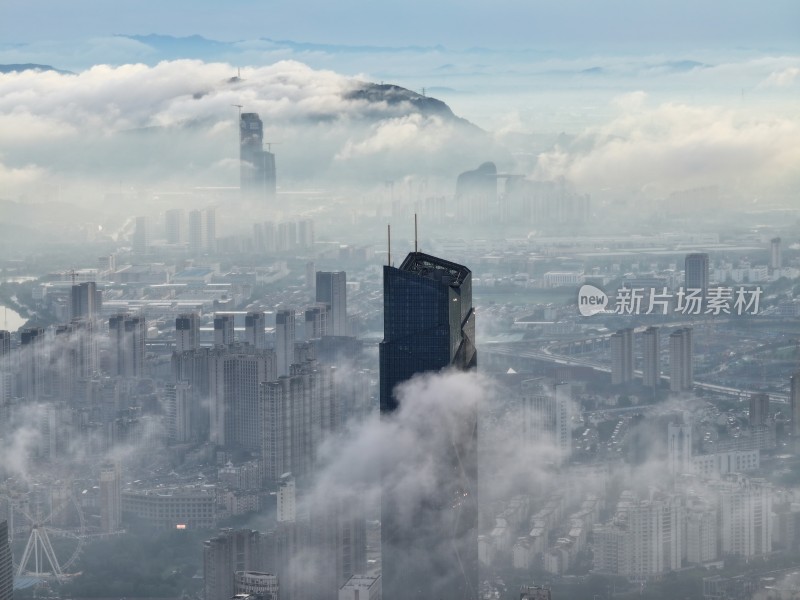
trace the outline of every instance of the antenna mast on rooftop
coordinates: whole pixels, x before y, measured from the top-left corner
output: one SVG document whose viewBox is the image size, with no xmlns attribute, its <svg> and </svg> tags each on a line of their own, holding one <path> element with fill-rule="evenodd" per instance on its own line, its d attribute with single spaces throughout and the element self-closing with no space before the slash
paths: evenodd
<svg viewBox="0 0 800 600">
<path fill-rule="evenodd" d="M 418 236 L 417 217 L 417 213 L 415 213 L 414 216 L 414 252 L 417 253 L 418 251 Z"/>
</svg>

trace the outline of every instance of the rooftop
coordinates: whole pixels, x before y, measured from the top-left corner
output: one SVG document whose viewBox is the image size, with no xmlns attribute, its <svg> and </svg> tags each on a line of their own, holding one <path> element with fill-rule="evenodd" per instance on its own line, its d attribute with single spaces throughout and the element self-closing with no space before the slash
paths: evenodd
<svg viewBox="0 0 800 600">
<path fill-rule="evenodd" d="M 464 266 L 439 258 L 419 252 L 411 252 L 406 258 L 400 266 L 400 270 L 417 274 L 417 275 L 438 281 L 446 279 L 446 283 L 451 286 L 459 286 L 471 275 L 471 271 Z"/>
</svg>

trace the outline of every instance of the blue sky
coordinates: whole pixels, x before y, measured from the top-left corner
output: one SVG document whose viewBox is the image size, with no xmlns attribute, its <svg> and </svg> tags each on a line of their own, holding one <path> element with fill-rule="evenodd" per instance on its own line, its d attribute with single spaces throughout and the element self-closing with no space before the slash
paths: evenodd
<svg viewBox="0 0 800 600">
<path fill-rule="evenodd" d="M 341 44 L 418 45 L 444 44 L 454 49 L 477 46 L 512 47 L 572 47 L 586 51 L 604 48 L 741 46 L 769 49 L 796 48 L 800 37 L 800 3 L 795 0 L 762 2 L 735 0 L 674 1 L 612 0 L 496 0 L 492 2 L 440 0 L 434 2 L 417 0 L 341 0 L 335 1 L 237 0 L 226 2 L 203 0 L 73 0 L 69 2 L 49 0 L 4 0 L 0 9 L 0 40 L 8 44 L 123 34 L 159 33 L 180 36 L 194 34 L 227 41 L 265 37 Z"/>
</svg>

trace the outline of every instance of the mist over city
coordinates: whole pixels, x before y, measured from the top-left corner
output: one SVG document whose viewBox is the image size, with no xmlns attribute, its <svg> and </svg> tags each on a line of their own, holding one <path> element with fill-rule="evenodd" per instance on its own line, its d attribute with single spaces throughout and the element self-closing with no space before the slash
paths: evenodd
<svg viewBox="0 0 800 600">
<path fill-rule="evenodd" d="M 625 2 L 375 3 L 133 2 L 11 0 L 0 7 L 0 599 L 341 600 L 612 600 L 616 599 L 785 600 L 800 595 L 800 73 L 800 7 L 792 2 Z"/>
</svg>

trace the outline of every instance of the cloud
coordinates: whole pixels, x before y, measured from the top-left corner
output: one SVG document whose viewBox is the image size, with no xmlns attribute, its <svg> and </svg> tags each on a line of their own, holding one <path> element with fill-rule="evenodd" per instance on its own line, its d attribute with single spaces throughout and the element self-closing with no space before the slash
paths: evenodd
<svg viewBox="0 0 800 600">
<path fill-rule="evenodd" d="M 15 171 L 31 167 L 40 169 L 29 173 L 60 175 L 63 182 L 94 183 L 99 186 L 124 184 L 183 186 L 238 184 L 238 171 L 227 167 L 239 157 L 236 104 L 260 115 L 265 127 L 265 142 L 277 143 L 279 181 L 284 184 L 296 181 L 381 181 L 414 173 L 455 175 L 458 171 L 486 159 L 492 150 L 480 142 L 486 137 L 478 130 L 444 117 L 419 114 L 410 103 L 374 101 L 349 95 L 364 82 L 327 70 L 316 70 L 296 61 L 283 61 L 263 67 L 236 68 L 226 63 L 206 63 L 196 60 L 163 61 L 152 67 L 144 64 L 98 65 L 76 74 L 30 71 L 0 75 L 0 125 L 5 133 L 0 140 L 0 155 L 6 156 L 6 168 Z M 68 184 L 62 191 L 69 195 Z"/>
<path fill-rule="evenodd" d="M 785 69 L 771 73 L 760 85 L 760 87 L 786 87 L 794 84 L 800 75 L 800 67 L 789 67 Z"/>
<path fill-rule="evenodd" d="M 639 101 L 632 103 L 628 97 L 617 102 L 622 112 L 605 125 L 588 128 L 570 144 L 540 155 L 535 176 L 545 180 L 563 176 L 585 191 L 609 187 L 619 190 L 639 190 L 647 188 L 658 194 L 695 187 L 718 185 L 754 190 L 761 186 L 787 188 L 798 184 L 797 171 L 791 167 L 800 161 L 800 147 L 796 142 L 800 133 L 800 123 L 795 119 L 716 107 L 700 107 L 677 103 L 666 103 L 647 109 Z"/>
</svg>

